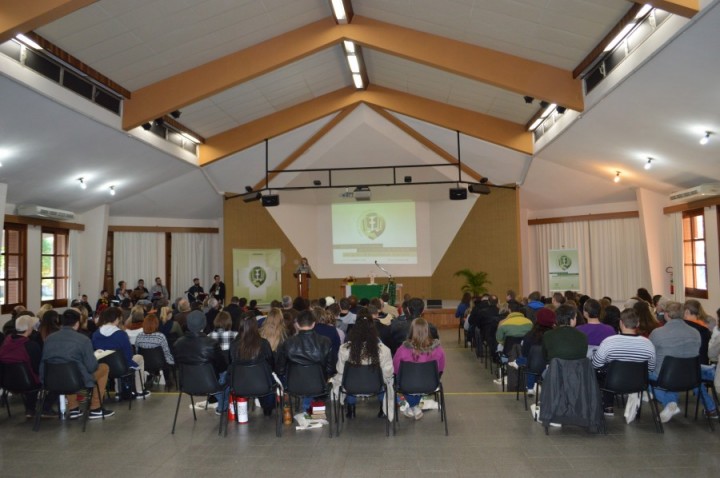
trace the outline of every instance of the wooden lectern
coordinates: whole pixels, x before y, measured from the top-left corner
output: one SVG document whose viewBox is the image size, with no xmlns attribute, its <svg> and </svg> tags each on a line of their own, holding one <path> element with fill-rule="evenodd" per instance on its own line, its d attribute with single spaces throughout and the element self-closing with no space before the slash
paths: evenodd
<svg viewBox="0 0 720 478">
<path fill-rule="evenodd" d="M 299 272 L 294 274 L 297 279 L 297 296 L 305 299 L 309 299 L 309 294 L 311 274 L 303 272 Z"/>
</svg>

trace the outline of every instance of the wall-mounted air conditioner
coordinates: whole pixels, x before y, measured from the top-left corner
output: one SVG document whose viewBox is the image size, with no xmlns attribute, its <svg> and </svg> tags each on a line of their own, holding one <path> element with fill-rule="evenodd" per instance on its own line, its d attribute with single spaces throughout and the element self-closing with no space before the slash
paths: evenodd
<svg viewBox="0 0 720 478">
<path fill-rule="evenodd" d="M 671 193 L 669 197 L 670 201 L 683 202 L 690 202 L 696 200 L 720 195 L 720 183 L 707 183 L 691 188 Z"/>
<path fill-rule="evenodd" d="M 36 205 L 17 205 L 17 214 L 21 216 L 33 217 L 52 220 L 63 221 L 70 221 L 75 219 L 75 215 L 73 212 L 62 210 Z"/>
</svg>

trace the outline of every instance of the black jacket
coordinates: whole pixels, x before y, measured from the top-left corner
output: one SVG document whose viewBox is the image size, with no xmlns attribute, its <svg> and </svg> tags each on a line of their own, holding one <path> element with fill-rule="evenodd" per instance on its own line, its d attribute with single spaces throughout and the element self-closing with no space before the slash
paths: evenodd
<svg viewBox="0 0 720 478">
<path fill-rule="evenodd" d="M 278 359 L 276 365 L 276 370 L 279 376 L 286 375 L 289 362 L 296 363 L 301 365 L 322 364 L 324 370 L 326 379 L 334 375 L 336 364 L 332 361 L 331 340 L 318 334 L 313 330 L 300 330 L 297 335 L 287 338 L 278 348 Z"/>
<path fill-rule="evenodd" d="M 226 312 L 231 316 L 232 324 L 232 328 L 231 330 L 235 331 L 239 331 L 239 323 L 242 312 L 242 310 L 238 304 L 232 303 L 222 309 Z"/>
<path fill-rule="evenodd" d="M 184 336 L 180 338 L 175 342 L 173 355 L 177 364 L 197 365 L 209 363 L 213 365 L 216 373 L 219 374 L 226 371 L 228 367 L 227 353 L 222 351 L 218 342 L 204 335 L 198 335 L 191 332 L 186 332 Z"/>
<path fill-rule="evenodd" d="M 240 359 L 239 355 L 238 346 L 239 342 L 236 338 L 232 343 L 230 349 L 231 361 L 233 364 L 238 363 L 244 365 L 253 365 L 266 362 L 271 370 L 274 370 L 274 356 L 270 344 L 266 339 L 262 338 L 261 340 L 260 349 L 257 355 L 252 359 Z"/>
<path fill-rule="evenodd" d="M 480 301 L 473 308 L 468 319 L 470 326 L 477 327 L 482 327 L 485 325 L 494 321 L 499 323 L 499 310 L 497 306 L 492 305 L 487 301 Z"/>
</svg>

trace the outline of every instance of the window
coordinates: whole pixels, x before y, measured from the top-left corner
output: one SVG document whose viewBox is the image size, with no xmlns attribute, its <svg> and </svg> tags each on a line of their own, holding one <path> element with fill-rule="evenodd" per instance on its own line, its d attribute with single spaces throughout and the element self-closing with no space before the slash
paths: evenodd
<svg viewBox="0 0 720 478">
<path fill-rule="evenodd" d="M 705 250 L 705 234 L 703 209 L 689 211 L 683 212 L 683 250 L 685 294 L 688 297 L 701 298 L 708 299 L 706 255 Z"/>
<path fill-rule="evenodd" d="M 68 303 L 67 299 L 68 279 L 68 230 L 62 229 L 42 228 L 41 247 L 41 300 L 43 304 L 49 303 L 55 307 L 65 307 Z"/>
<path fill-rule="evenodd" d="M 2 247 L 0 251 L 0 312 L 4 314 L 10 313 L 15 306 L 25 303 L 26 239 L 27 225 L 5 223 L 4 226 Z"/>
</svg>

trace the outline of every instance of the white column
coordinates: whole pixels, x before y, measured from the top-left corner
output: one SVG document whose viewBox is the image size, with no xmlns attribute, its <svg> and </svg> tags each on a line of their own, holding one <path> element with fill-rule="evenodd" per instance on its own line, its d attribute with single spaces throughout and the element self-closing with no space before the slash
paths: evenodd
<svg viewBox="0 0 720 478">
<path fill-rule="evenodd" d="M 668 245 L 666 241 L 671 237 L 671 231 L 666 230 L 666 223 L 663 208 L 668 201 L 667 196 L 646 189 L 638 188 L 636 194 L 639 211 L 640 225 L 646 247 L 651 284 L 638 284 L 638 287 L 646 287 L 654 294 L 659 294 L 669 297 L 669 283 L 665 269 L 673 264 L 666 263 L 665 254 Z"/>
<path fill-rule="evenodd" d="M 74 291 L 78 294 L 87 294 L 89 303 L 94 305 L 98 298 L 103 285 L 109 215 L 109 205 L 103 205 L 82 214 L 79 221 L 85 225 L 85 230 L 77 235 L 77 247 L 72 249 L 78 252 L 72 262 L 74 274 L 72 278 Z"/>
</svg>

